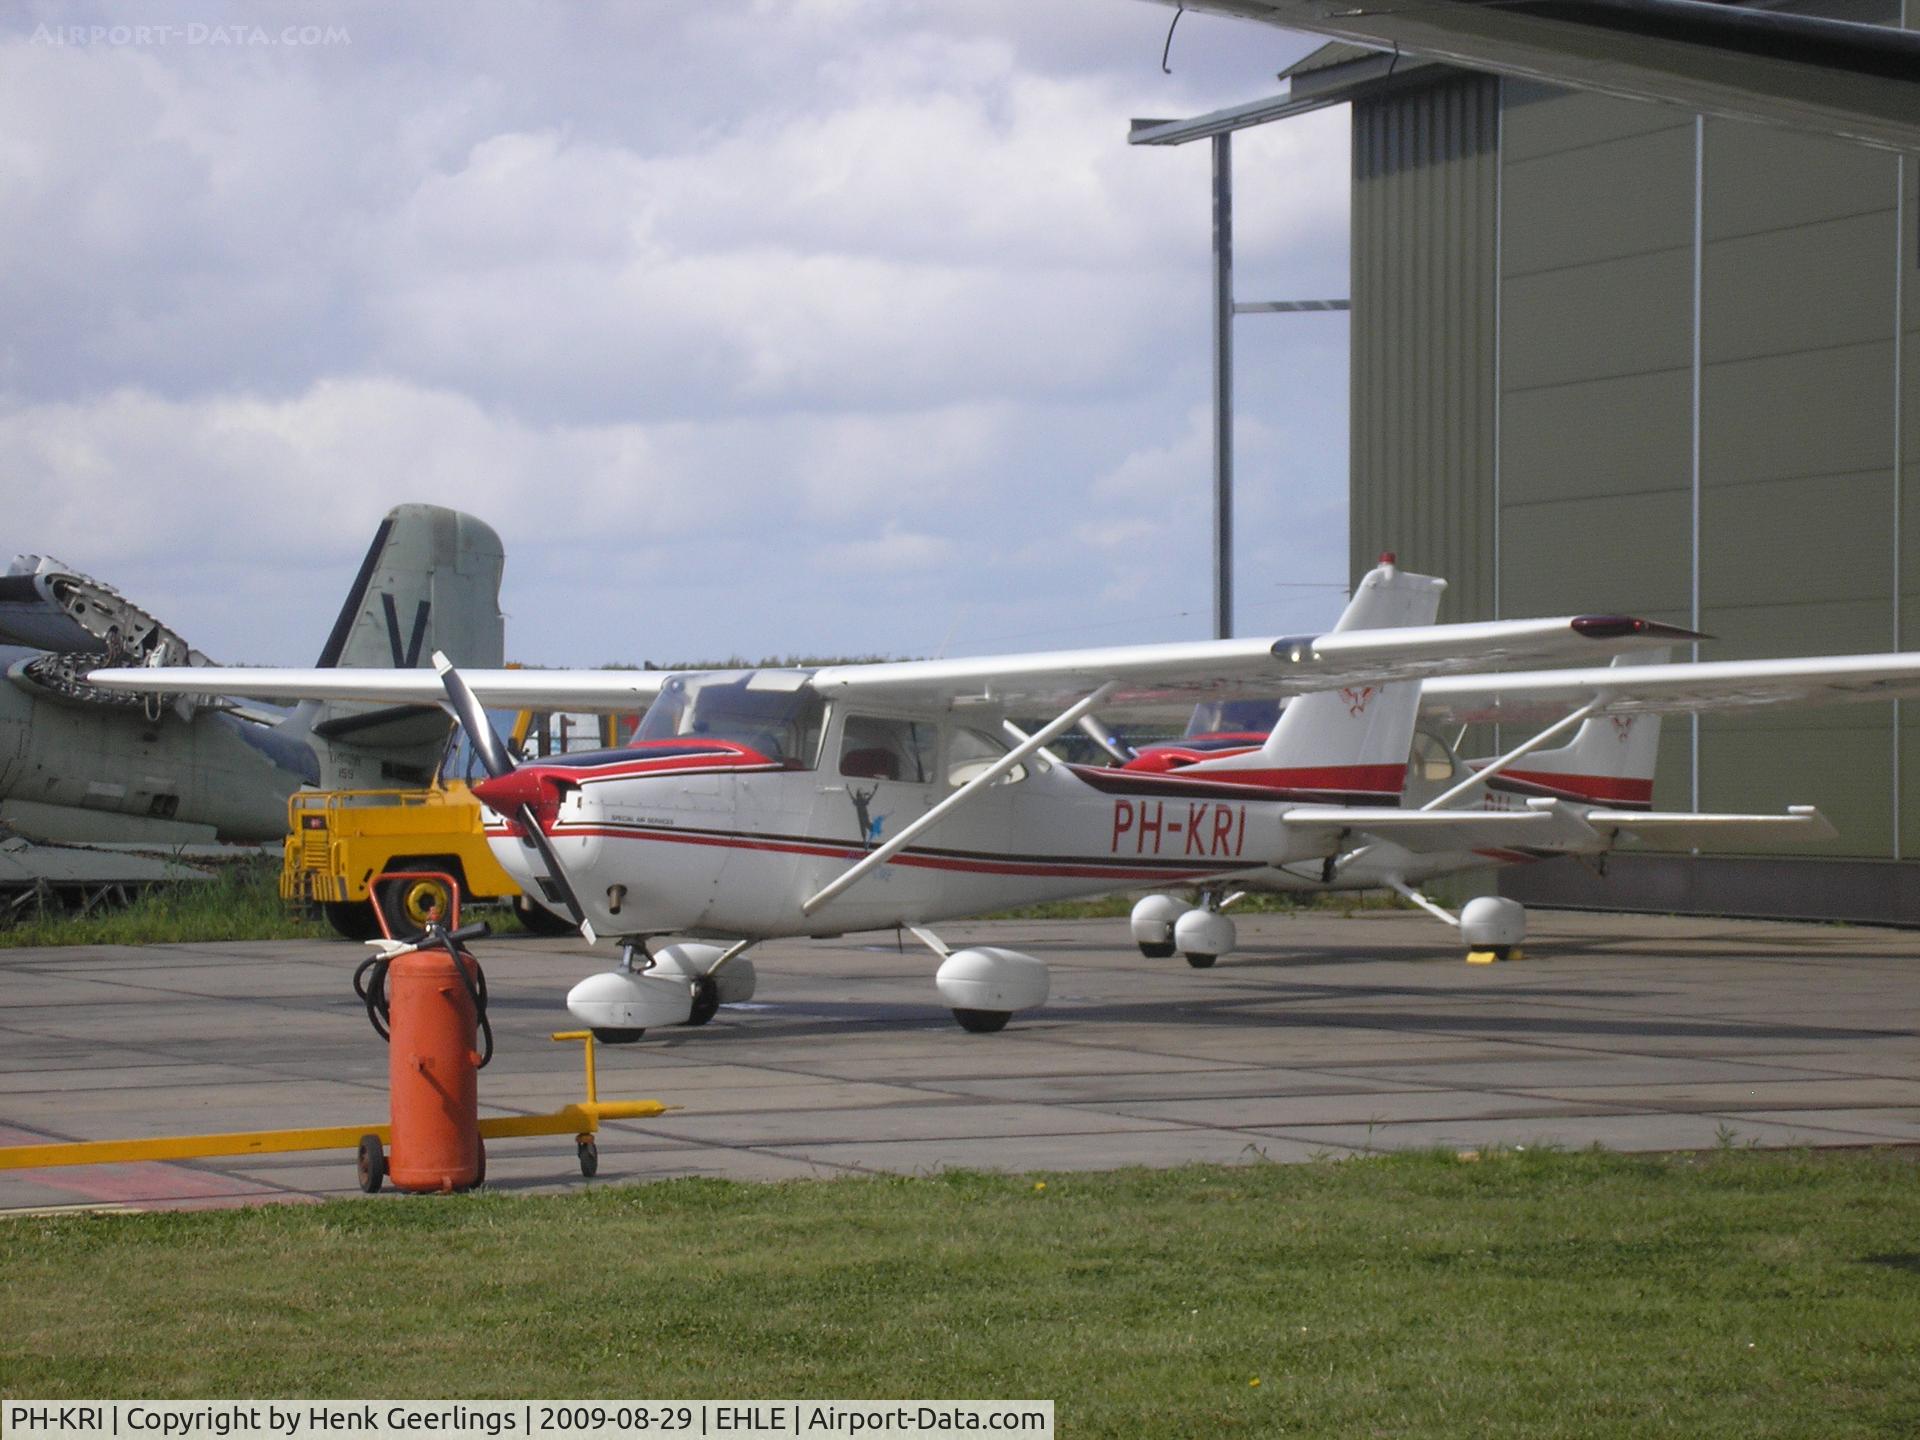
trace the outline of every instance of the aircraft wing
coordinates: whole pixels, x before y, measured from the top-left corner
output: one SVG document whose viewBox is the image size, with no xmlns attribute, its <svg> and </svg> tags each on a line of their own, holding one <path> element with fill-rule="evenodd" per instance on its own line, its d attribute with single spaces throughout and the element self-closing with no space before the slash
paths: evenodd
<svg viewBox="0 0 1920 1440">
<path fill-rule="evenodd" d="M 288 669 L 233 667 L 98 669 L 87 678 L 104 689 L 166 694 L 208 694 L 294 701 L 310 699 L 370 701 L 399 706 L 440 706 L 447 695 L 435 671 L 428 669 L 350 668 Z M 491 708 L 596 711 L 644 710 L 672 672 L 627 670 L 462 669 L 462 673 L 483 704 Z"/>
<path fill-rule="evenodd" d="M 1502 664 L 1528 664 L 1578 654 L 1603 656 L 1697 638 L 1692 632 L 1631 616 L 1581 616 L 1351 631 L 1264 639 L 1206 641 L 959 659 L 830 666 L 811 673 L 815 688 L 828 696 L 885 701 L 935 709 L 974 701 L 999 706 L 1069 706 L 1111 681 L 1119 685 L 1107 708 L 1238 695 L 1282 695 L 1407 679 Z M 401 704 L 438 704 L 445 694 L 432 670 L 354 669 L 247 669 L 233 668 L 96 670 L 89 681 L 105 689 L 289 699 L 349 699 Z M 645 707 L 672 671 L 461 670 L 471 687 L 488 707 L 622 710 Z"/>
<path fill-rule="evenodd" d="M 1472 809 L 1404 810 L 1391 807 L 1300 806 L 1282 816 L 1290 832 L 1316 835 L 1328 854 L 1369 839 L 1391 842 L 1417 854 L 1519 847 L 1536 850 L 1598 853 L 1612 848 L 1624 834 L 1648 841 L 1694 846 L 1740 842 L 1810 841 L 1835 838 L 1837 831 L 1815 806 L 1792 806 L 1783 814 L 1733 814 L 1591 810 L 1583 814 L 1555 799 L 1531 801 L 1525 810 L 1491 811 Z"/>
<path fill-rule="evenodd" d="M 1876 654 L 1650 665 L 1626 665 L 1438 677 L 1425 683 L 1422 692 L 1422 719 L 1446 723 L 1541 723 L 1600 696 L 1603 713 L 1669 713 L 1889 700 L 1920 695 L 1920 651 Z"/>
<path fill-rule="evenodd" d="M 1245 696 L 1279 696 L 1425 677 L 1493 665 L 1535 663 L 1530 657 L 1579 653 L 1602 656 L 1694 638 L 1691 632 L 1627 616 L 1582 616 L 1342 631 L 1278 638 L 1218 640 L 941 660 L 913 661 L 827 667 L 813 675 L 815 688 L 831 696 L 941 707 L 974 702 L 1026 708 L 1064 708 L 1111 681 L 1119 686 L 1101 709 Z"/>
<path fill-rule="evenodd" d="M 1824 840 L 1836 838 L 1838 831 L 1815 806 L 1790 806 L 1785 814 L 1724 814 L 1679 812 L 1589 811 L 1584 818 L 1590 826 L 1612 839 L 1624 834 L 1650 841 L 1694 847 L 1723 845 L 1727 843 Z"/>
<path fill-rule="evenodd" d="M 1897 150 L 1920 149 L 1920 35 L 1891 28 L 1700 0 L 1383 0 L 1359 6 L 1348 0 L 1185 0 L 1189 7 L 1229 14 L 1395 52 L 1635 99 L 1674 103 L 1693 111 L 1782 125 Z"/>
<path fill-rule="evenodd" d="M 1319 836 L 1327 854 L 1368 839 L 1389 841 L 1417 854 L 1522 846 L 1536 849 L 1596 852 L 1607 848 L 1607 840 L 1562 801 L 1544 800 L 1523 810 L 1407 810 L 1387 807 L 1298 806 L 1281 817 L 1290 832 Z"/>
</svg>

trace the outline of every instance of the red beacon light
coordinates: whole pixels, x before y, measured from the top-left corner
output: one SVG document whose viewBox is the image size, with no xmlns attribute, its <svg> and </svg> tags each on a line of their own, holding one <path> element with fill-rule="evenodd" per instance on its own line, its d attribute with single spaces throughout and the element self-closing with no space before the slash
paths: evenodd
<svg viewBox="0 0 1920 1440">
<path fill-rule="evenodd" d="M 1397 564 L 1397 556 L 1395 552 L 1391 551 L 1384 551 L 1380 554 L 1378 564 L 1385 566 L 1393 566 Z"/>
</svg>

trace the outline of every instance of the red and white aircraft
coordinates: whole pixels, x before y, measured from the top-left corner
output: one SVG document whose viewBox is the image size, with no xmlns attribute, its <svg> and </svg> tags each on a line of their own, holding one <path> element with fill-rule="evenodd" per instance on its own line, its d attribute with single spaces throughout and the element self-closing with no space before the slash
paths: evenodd
<svg viewBox="0 0 1920 1440">
<path fill-rule="evenodd" d="M 620 966 L 577 985 L 567 1002 L 577 1017 L 612 1039 L 633 1038 L 646 1027 L 710 1019 L 717 1004 L 750 997 L 754 975 L 742 952 L 765 938 L 906 927 L 942 957 L 935 986 L 965 1028 L 988 1031 L 1047 998 L 1048 971 L 1036 958 L 988 947 L 949 952 L 927 925 L 1008 907 L 1150 885 L 1215 885 L 1284 865 L 1317 864 L 1343 848 L 1342 805 L 1381 813 L 1400 793 L 1419 682 L 1435 675 L 1667 645 L 1692 633 L 1631 617 L 1593 616 L 1433 625 L 1443 581 L 1382 565 L 1363 579 L 1339 624 L 1328 634 L 1054 652 L 985 658 L 708 673 L 487 671 L 411 671 L 194 670 L 189 678 L 146 670 L 94 671 L 94 683 L 126 690 L 349 699 L 449 705 L 467 729 L 492 777 L 478 784 L 496 854 L 531 894 L 570 914 L 589 938 L 619 943 Z M 1095 709 L 1260 695 L 1298 696 L 1261 750 L 1157 774 L 1063 764 L 1045 747 Z M 517 766 L 486 720 L 483 707 L 647 710 L 628 748 Z M 1029 735 L 1006 717 L 1047 708 L 1058 713 Z"/>
<path fill-rule="evenodd" d="M 1663 714 L 1886 700 L 1920 693 L 1920 654 L 1895 653 L 1668 665 L 1616 659 L 1610 667 L 1439 677 L 1424 683 L 1416 707 L 1404 694 L 1390 701 L 1413 747 L 1394 804 L 1290 811 L 1283 823 L 1306 830 L 1322 826 L 1323 856 L 1307 864 L 1289 862 L 1234 878 L 1231 892 L 1201 889 L 1197 901 L 1168 894 L 1149 894 L 1134 907 L 1131 931 L 1144 954 L 1157 957 L 1183 952 L 1190 964 L 1204 969 L 1232 947 L 1233 929 L 1222 913 L 1246 892 L 1391 889 L 1460 931 L 1475 954 L 1502 956 L 1524 940 L 1525 911 L 1517 902 L 1486 896 L 1469 901 L 1457 917 L 1431 901 L 1418 888 L 1437 877 L 1570 855 L 1603 860 L 1625 840 L 1723 848 L 1776 841 L 1828 839 L 1837 832 L 1814 806 L 1791 806 L 1784 815 L 1654 811 L 1652 789 Z M 1256 717 L 1230 707 L 1200 708 L 1188 737 L 1126 757 L 1126 767 L 1182 775 L 1202 761 L 1215 773 L 1225 764 L 1260 764 L 1260 737 L 1246 728 Z M 1496 722 L 1529 730 L 1551 721 L 1501 756 L 1460 761 L 1430 727 Z M 1577 726 L 1569 743 L 1547 750 L 1547 742 Z"/>
</svg>

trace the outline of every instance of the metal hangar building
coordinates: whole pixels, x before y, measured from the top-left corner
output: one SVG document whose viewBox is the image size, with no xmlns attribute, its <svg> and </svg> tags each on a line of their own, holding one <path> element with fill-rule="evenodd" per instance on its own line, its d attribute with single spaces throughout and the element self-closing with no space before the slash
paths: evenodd
<svg viewBox="0 0 1920 1440">
<path fill-rule="evenodd" d="M 1449 581 L 1443 620 L 1618 609 L 1708 631 L 1701 659 L 1920 648 L 1920 168 L 1910 154 L 1333 42 L 1287 71 L 1288 100 L 1262 120 L 1344 102 L 1352 104 L 1351 573 L 1357 578 L 1383 549 Z M 1920 921 L 1920 705 L 1891 703 L 1667 720 L 1655 807 L 1751 811 L 1817 802 L 1842 832 L 1839 841 L 1758 855 L 1621 854 L 1603 878 L 1569 860 L 1502 872 L 1501 892 L 1529 902 L 1872 920 Z M 1896 0 L 1821 0 L 1796 12 L 1888 26 L 1920 25 Z"/>
</svg>

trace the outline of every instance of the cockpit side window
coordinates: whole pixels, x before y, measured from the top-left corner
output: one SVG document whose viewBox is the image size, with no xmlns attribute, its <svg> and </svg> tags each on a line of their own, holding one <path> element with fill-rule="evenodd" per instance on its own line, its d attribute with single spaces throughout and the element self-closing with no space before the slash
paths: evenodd
<svg viewBox="0 0 1920 1440">
<path fill-rule="evenodd" d="M 937 728 L 929 722 L 849 714 L 842 730 L 839 767 L 841 776 L 925 784 L 931 781 L 936 756 Z"/>
<path fill-rule="evenodd" d="M 957 788 L 970 782 L 1006 754 L 1011 747 L 999 738 L 973 728 L 957 727 L 949 731 L 946 763 L 948 786 Z M 1025 779 L 1028 772 L 1025 764 L 1020 764 L 994 783 L 999 784 L 1015 784 Z"/>
</svg>

